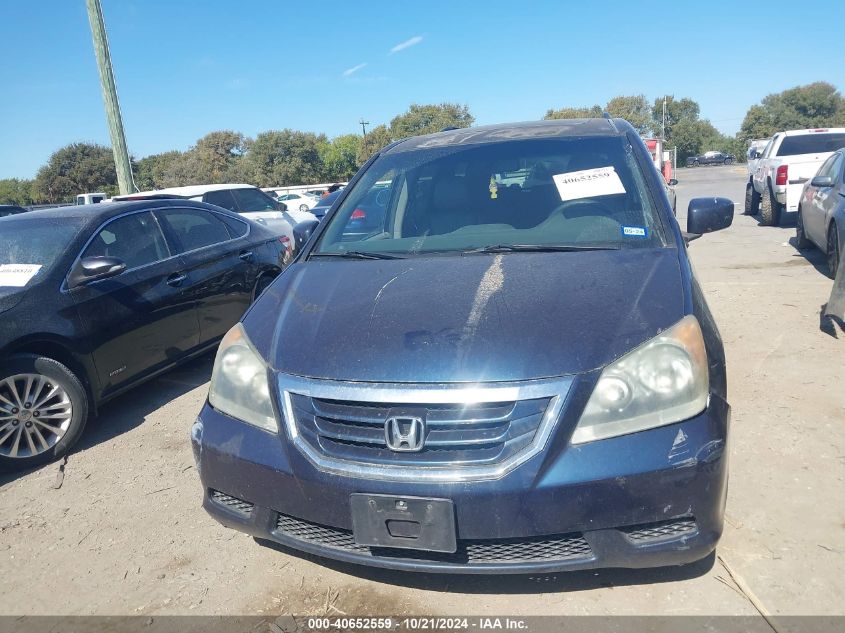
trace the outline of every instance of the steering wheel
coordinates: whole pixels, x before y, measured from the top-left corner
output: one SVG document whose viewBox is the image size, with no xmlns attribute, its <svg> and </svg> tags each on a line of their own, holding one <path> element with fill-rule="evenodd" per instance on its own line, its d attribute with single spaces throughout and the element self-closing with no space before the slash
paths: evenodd
<svg viewBox="0 0 845 633">
<path fill-rule="evenodd" d="M 591 217 L 600 216 L 608 219 L 615 220 L 612 209 L 598 200 L 589 198 L 587 199 L 579 199 L 564 201 L 553 210 L 548 217 L 548 220 L 558 215 L 564 215 L 568 220 L 577 217 Z"/>
</svg>

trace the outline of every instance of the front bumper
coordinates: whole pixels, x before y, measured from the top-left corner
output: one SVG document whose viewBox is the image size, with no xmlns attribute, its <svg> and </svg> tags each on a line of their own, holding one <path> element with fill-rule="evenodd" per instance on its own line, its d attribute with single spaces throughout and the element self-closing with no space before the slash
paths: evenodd
<svg viewBox="0 0 845 633">
<path fill-rule="evenodd" d="M 192 442 L 204 490 L 203 507 L 223 525 L 293 549 L 336 560 L 379 567 L 432 572 L 486 573 L 533 573 L 604 567 L 653 567 L 691 563 L 711 554 L 721 534 L 727 483 L 727 432 L 730 409 L 724 401 L 713 395 L 707 409 L 697 417 L 665 427 L 571 447 L 564 438 L 552 438 L 545 451 L 497 480 L 456 483 L 424 483 L 358 479 L 320 472 L 284 439 L 227 417 L 206 405 L 192 431 Z M 459 551 L 449 554 L 366 547 L 354 543 L 349 497 L 354 493 L 444 498 L 454 501 Z"/>
</svg>

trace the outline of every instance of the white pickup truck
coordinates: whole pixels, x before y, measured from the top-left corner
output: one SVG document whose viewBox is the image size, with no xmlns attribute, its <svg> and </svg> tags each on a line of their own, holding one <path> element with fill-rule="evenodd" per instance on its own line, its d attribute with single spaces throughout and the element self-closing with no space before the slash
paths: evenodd
<svg viewBox="0 0 845 633">
<path fill-rule="evenodd" d="M 804 184 L 815 175 L 819 167 L 834 151 L 845 146 L 845 128 L 823 128 L 786 131 L 776 133 L 757 162 L 746 186 L 745 214 L 756 215 L 759 210 L 762 225 L 775 226 L 780 223 L 782 212 L 796 212 Z"/>
</svg>

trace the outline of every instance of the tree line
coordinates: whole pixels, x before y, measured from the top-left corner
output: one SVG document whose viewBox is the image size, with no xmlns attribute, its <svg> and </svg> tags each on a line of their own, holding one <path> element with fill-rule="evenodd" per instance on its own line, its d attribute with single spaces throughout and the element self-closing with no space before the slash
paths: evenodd
<svg viewBox="0 0 845 633">
<path fill-rule="evenodd" d="M 393 141 L 409 136 L 439 131 L 447 127 L 465 128 L 476 121 L 466 105 L 444 103 L 413 106 L 387 123 L 373 127 L 366 135 L 348 134 L 334 137 L 289 129 L 265 131 L 251 138 L 232 130 L 214 131 L 204 136 L 186 151 L 168 151 L 131 161 L 135 185 L 142 191 L 182 185 L 245 181 L 261 187 L 294 185 L 348 180 L 371 155 Z M 643 95 L 619 95 L 603 106 L 569 107 L 547 110 L 544 119 L 599 117 L 605 112 L 628 120 L 642 136 L 664 136 L 666 149 L 677 147 L 679 162 L 708 150 L 729 152 L 744 160 L 749 141 L 784 129 L 845 126 L 845 100 L 831 83 L 818 82 L 769 95 L 749 109 L 736 136 L 722 135 L 707 118 L 701 118 L 699 104 L 691 98 L 667 96 L 664 115 L 664 96 L 650 101 Z M 118 191 L 112 150 L 97 144 L 73 143 L 57 150 L 32 180 L 0 178 L 0 205 L 69 202 L 78 193 L 101 191 L 113 196 Z"/>
</svg>

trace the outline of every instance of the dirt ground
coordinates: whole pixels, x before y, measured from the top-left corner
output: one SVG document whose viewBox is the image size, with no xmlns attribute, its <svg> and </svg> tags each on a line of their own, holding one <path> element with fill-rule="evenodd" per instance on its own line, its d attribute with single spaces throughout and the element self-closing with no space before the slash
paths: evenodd
<svg viewBox="0 0 845 633">
<path fill-rule="evenodd" d="M 726 530 L 716 558 L 685 568 L 638 571 L 613 570 L 542 576 L 486 577 L 430 576 L 370 570 L 301 558 L 256 545 L 250 537 L 221 527 L 200 508 L 201 493 L 187 432 L 206 394 L 212 359 L 202 359 L 146 385 L 104 407 L 61 472 L 60 464 L 0 479 L 0 614 L 463 614 L 722 614 L 755 615 L 751 600 L 774 614 L 845 614 L 845 390 L 845 332 L 821 327 L 820 310 L 832 286 L 820 253 L 801 254 L 793 247 L 794 227 L 761 228 L 754 218 L 737 215 L 731 229 L 696 240 L 690 247 L 694 265 L 721 330 L 728 356 L 729 396 L 733 411 L 730 445 L 731 473 Z M 680 170 L 677 205 L 683 226 L 687 200 L 698 195 L 722 195 L 741 203 L 744 190 L 743 166 Z"/>
</svg>

